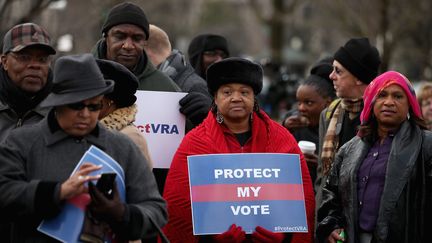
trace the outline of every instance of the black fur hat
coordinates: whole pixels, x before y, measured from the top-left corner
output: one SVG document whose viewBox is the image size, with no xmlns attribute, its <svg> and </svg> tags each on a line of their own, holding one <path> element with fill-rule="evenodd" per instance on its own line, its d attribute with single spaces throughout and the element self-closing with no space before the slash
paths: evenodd
<svg viewBox="0 0 432 243">
<path fill-rule="evenodd" d="M 214 96 L 220 86 L 225 84 L 234 83 L 238 83 L 245 84 L 251 86 L 254 91 L 255 96 L 261 92 L 263 85 L 263 71 L 262 67 L 258 64 L 254 62 L 250 61 L 246 59 L 235 57 L 231 57 L 215 63 L 209 66 L 207 70 L 207 81 L 209 92 Z"/>
</svg>

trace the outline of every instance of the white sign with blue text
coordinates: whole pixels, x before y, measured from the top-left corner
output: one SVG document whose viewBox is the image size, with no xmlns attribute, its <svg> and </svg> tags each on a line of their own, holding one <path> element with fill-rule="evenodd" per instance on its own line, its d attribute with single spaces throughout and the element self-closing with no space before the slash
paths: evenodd
<svg viewBox="0 0 432 243">
<path fill-rule="evenodd" d="M 173 157 L 177 149 L 185 134 L 185 116 L 179 112 L 180 107 L 179 102 L 187 93 L 179 92 L 140 91 L 136 92 L 137 99 L 136 103 L 138 107 L 135 124 L 147 141 L 149 152 L 154 164 L 153 163 L 154 168 L 169 168 Z"/>
</svg>

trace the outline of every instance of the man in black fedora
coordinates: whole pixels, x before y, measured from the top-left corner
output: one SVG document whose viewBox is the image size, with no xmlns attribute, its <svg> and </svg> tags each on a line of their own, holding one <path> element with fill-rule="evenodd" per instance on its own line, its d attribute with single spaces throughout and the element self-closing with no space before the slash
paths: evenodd
<svg viewBox="0 0 432 243">
<path fill-rule="evenodd" d="M 136 145 L 126 136 L 120 133 L 110 132 L 98 123 L 98 116 L 102 107 L 103 96 L 113 90 L 114 81 L 104 79 L 93 56 L 90 54 L 65 56 L 58 59 L 54 69 L 53 90 L 40 106 L 53 107 L 46 118 L 34 126 L 29 126 L 12 131 L 6 143 L 0 145 L 0 179 L 0 213 L 3 221 L 12 223 L 12 242 L 58 242 L 53 238 L 37 230 L 42 220 L 55 217 L 68 208 L 66 202 L 80 207 L 91 220 L 86 220 L 82 232 L 72 233 L 67 237 L 86 242 L 102 242 L 108 235 L 120 242 L 139 239 L 145 235 L 152 235 L 167 222 L 166 204 L 159 193 L 153 176 L 144 156 Z M 95 146 L 109 155 L 118 163 L 116 167 L 117 181 L 112 188 L 112 198 L 106 196 L 90 183 L 99 180 L 102 166 L 92 163 L 84 162 L 78 169 L 74 170 L 84 153 L 91 146 Z M 88 222 L 94 222 L 93 227 L 86 227 Z M 64 221 L 72 220 L 67 217 Z"/>
</svg>

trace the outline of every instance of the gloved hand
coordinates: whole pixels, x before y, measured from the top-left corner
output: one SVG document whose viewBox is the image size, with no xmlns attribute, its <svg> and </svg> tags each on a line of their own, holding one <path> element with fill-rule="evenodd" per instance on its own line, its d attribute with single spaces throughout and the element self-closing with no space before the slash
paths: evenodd
<svg viewBox="0 0 432 243">
<path fill-rule="evenodd" d="M 210 109 L 212 103 L 212 99 L 208 96 L 200 92 L 192 91 L 189 93 L 179 101 L 181 107 L 180 112 L 186 116 L 195 126 L 199 124 L 204 120 L 208 113 Z"/>
<path fill-rule="evenodd" d="M 274 233 L 260 226 L 256 226 L 255 230 L 252 235 L 252 242 L 257 243 L 278 243 L 283 242 L 283 241 L 285 238 L 285 234 L 283 233 Z"/>
<path fill-rule="evenodd" d="M 242 227 L 238 226 L 238 227 L 234 224 L 230 226 L 229 230 L 221 234 L 213 236 L 213 242 L 220 243 L 240 243 L 244 241 L 246 236 L 245 237 L 245 233 L 242 229 Z"/>
<path fill-rule="evenodd" d="M 114 183 L 113 188 L 113 198 L 109 199 L 104 196 L 103 193 L 98 190 L 96 186 L 94 186 L 92 182 L 89 182 L 89 193 L 92 200 L 89 206 L 93 217 L 94 217 L 98 220 L 106 222 L 112 226 L 119 224 L 123 221 L 125 210 L 125 205 L 121 201 L 119 195 L 118 189 L 116 183 Z"/>
</svg>

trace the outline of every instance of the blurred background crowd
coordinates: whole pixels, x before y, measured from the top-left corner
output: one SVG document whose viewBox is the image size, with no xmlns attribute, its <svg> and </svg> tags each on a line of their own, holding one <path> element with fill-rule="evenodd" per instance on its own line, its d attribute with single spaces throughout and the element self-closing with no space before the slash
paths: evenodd
<svg viewBox="0 0 432 243">
<path fill-rule="evenodd" d="M 363 36 L 368 37 L 378 48 L 382 61 L 381 70 L 397 70 L 405 74 L 415 84 L 416 90 L 427 80 L 432 80 L 432 17 L 429 12 L 432 6 L 432 2 L 428 0 L 415 0 L 409 1 L 393 0 L 226 0 L 169 0 L 147 1 L 132 1 L 143 8 L 150 23 L 159 26 L 167 32 L 174 48 L 186 53 L 191 39 L 199 34 L 210 33 L 226 36 L 231 56 L 241 56 L 260 62 L 265 68 L 264 88 L 259 98 L 262 107 L 273 119 L 281 121 L 286 111 L 290 110 L 295 102 L 295 94 L 298 84 L 308 73 L 313 63 L 325 56 L 330 55 L 349 38 Z M 22 22 L 33 22 L 45 27 L 50 34 L 57 51 L 56 58 L 64 55 L 89 52 L 96 41 L 101 38 L 100 27 L 110 8 L 123 1 L 113 0 L 100 1 L 96 0 L 0 0 L 0 33 L 2 37 L 10 27 Z"/>
</svg>

